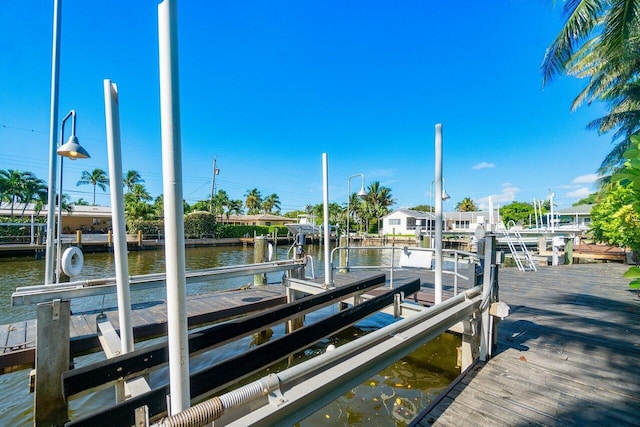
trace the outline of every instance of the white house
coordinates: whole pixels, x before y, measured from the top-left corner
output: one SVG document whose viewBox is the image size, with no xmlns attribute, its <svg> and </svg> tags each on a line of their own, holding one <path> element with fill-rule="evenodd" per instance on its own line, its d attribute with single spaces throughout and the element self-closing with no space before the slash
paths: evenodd
<svg viewBox="0 0 640 427">
<path fill-rule="evenodd" d="M 402 235 L 412 234 L 416 233 L 416 228 L 420 227 L 422 232 L 432 228 L 434 214 L 415 210 L 399 209 L 388 214 L 382 218 L 382 227 L 380 231 L 381 234 L 389 235 L 393 234 Z"/>
<path fill-rule="evenodd" d="M 418 227 L 424 232 L 434 230 L 435 214 L 433 213 L 404 209 L 400 209 L 390 213 L 382 218 L 382 223 L 381 234 L 389 235 L 394 233 L 400 235 L 415 234 Z M 466 232 L 473 233 L 477 227 L 479 223 L 483 223 L 488 224 L 492 218 L 494 223 L 499 222 L 499 215 L 497 210 L 495 210 L 492 217 L 489 211 L 459 212 L 447 212 L 443 213 L 443 230 L 451 232 Z"/>
<path fill-rule="evenodd" d="M 559 228 L 563 229 L 570 228 L 580 230 L 585 230 L 590 227 L 591 219 L 591 210 L 594 205 L 592 204 L 585 204 L 581 205 L 575 206 L 555 211 L 555 215 L 557 215 L 559 224 Z"/>
</svg>

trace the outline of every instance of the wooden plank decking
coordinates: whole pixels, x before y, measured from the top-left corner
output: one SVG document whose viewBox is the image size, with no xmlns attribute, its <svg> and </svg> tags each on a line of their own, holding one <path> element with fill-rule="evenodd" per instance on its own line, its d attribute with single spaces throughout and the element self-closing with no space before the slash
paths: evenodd
<svg viewBox="0 0 640 427">
<path fill-rule="evenodd" d="M 246 290 L 225 291 L 187 297 L 187 313 L 190 327 L 194 327 L 220 321 L 270 308 L 286 302 L 285 288 L 277 286 L 253 287 Z M 36 319 L 0 326 L 0 372 L 4 373 L 34 365 L 35 359 Z M 160 301 L 147 304 L 137 304 L 132 311 L 132 321 L 134 337 L 138 340 L 160 335 L 166 333 L 167 317 L 166 303 Z M 96 330 L 96 317 L 100 311 L 73 315 L 70 318 L 70 329 L 71 351 L 73 355 L 99 350 L 100 346 Z M 381 272 L 361 271 L 337 274 L 334 278 L 335 286 L 344 286 Z M 104 309 L 108 319 L 115 328 L 119 329 L 118 311 L 114 308 Z M 411 274 L 400 274 L 395 283 L 405 283 L 412 278 Z M 315 281 L 322 284 L 322 278 Z"/>
<path fill-rule="evenodd" d="M 272 307 L 285 302 L 284 288 L 280 286 L 265 286 L 248 289 L 214 293 L 210 294 L 189 296 L 187 302 L 187 311 L 190 327 L 218 321 Z M 0 371 L 8 372 L 35 363 L 35 353 L 36 319 L 0 326 Z M 138 305 L 132 311 L 132 322 L 135 339 L 141 339 L 166 333 L 167 313 L 166 304 L 161 302 Z M 96 329 L 96 317 L 100 312 L 96 312 L 72 315 L 70 319 L 70 334 L 72 354 L 85 352 L 99 347 Z M 105 309 L 105 314 L 115 328 L 119 328 L 118 311 L 113 309 Z"/>
<path fill-rule="evenodd" d="M 468 425 L 499 426 L 549 425 L 554 426 L 577 425 L 640 425 L 640 300 L 635 292 L 629 290 L 628 281 L 621 276 L 629 266 L 618 264 L 583 264 L 570 266 L 545 267 L 536 272 L 520 272 L 512 268 L 499 270 L 500 298 L 511 306 L 511 316 L 499 323 L 499 341 L 496 356 L 485 364 L 478 364 L 448 390 L 440 401 L 411 424 L 415 426 L 464 426 Z"/>
</svg>

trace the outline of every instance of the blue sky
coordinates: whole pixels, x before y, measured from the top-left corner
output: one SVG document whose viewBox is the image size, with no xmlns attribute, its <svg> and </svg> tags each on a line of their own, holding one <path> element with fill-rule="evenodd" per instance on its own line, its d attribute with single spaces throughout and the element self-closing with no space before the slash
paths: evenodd
<svg viewBox="0 0 640 427">
<path fill-rule="evenodd" d="M 184 196 L 189 203 L 209 198 L 213 157 L 220 170 L 215 186 L 237 200 L 254 186 L 264 195 L 279 194 L 283 212 L 322 202 L 322 153 L 328 153 L 330 202 L 346 204 L 348 176 L 364 172 L 366 185 L 375 180 L 392 189 L 396 209 L 430 203 L 430 189 L 434 176 L 434 125 L 442 122 L 445 188 L 452 197 L 443 207 L 450 211 L 465 196 L 486 207 L 489 195 L 497 205 L 548 197 L 551 190 L 559 207 L 566 207 L 593 191 L 594 173 L 611 146 L 610 137 L 584 129 L 587 122 L 604 114 L 604 106 L 596 105 L 570 112 L 571 101 L 585 83 L 565 76 L 542 88 L 540 66 L 546 48 L 562 26 L 561 13 L 544 0 L 505 0 L 500 2 L 450 1 L 262 1 L 218 2 L 182 0 L 178 5 L 179 65 Z M 153 197 L 163 193 L 159 108 L 157 0 L 94 2 L 63 0 L 60 81 L 60 120 L 69 109 L 77 110 L 77 136 L 92 158 L 64 163 L 64 193 L 91 201 L 91 186 L 75 186 L 83 170 L 108 169 L 102 80 L 110 79 L 119 85 L 123 170 L 138 170 Z M 3 2 L 0 29 L 0 169 L 28 170 L 47 180 L 48 162 L 52 27 L 52 1 L 26 0 Z M 109 195 L 98 190 L 97 204 L 109 205 Z M 351 191 L 359 190 L 359 178 L 351 179 Z"/>
</svg>

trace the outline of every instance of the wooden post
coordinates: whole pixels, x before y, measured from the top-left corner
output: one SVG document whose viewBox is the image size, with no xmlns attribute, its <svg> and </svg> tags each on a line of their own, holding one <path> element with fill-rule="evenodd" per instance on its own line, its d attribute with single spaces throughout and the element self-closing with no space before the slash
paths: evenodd
<svg viewBox="0 0 640 427">
<path fill-rule="evenodd" d="M 137 237 L 137 242 L 139 249 L 141 249 L 143 245 L 143 235 L 142 230 L 138 230 Z"/>
<path fill-rule="evenodd" d="M 573 238 L 569 238 L 565 244 L 565 264 L 573 264 Z"/>
<path fill-rule="evenodd" d="M 76 230 L 76 246 L 80 248 L 82 247 L 82 231 L 80 230 Z"/>
<path fill-rule="evenodd" d="M 346 267 L 347 265 L 347 251 L 342 249 L 339 253 L 339 270 L 342 274 L 348 271 Z M 347 236 L 345 235 L 341 235 L 339 239 L 339 246 L 342 247 L 346 247 L 347 245 Z"/>
<path fill-rule="evenodd" d="M 462 334 L 462 338 L 460 359 L 461 373 L 468 368 L 478 356 L 479 345 L 480 339 L 477 319 L 474 314 L 474 317 L 468 320 L 462 322 L 464 330 Z"/>
<path fill-rule="evenodd" d="M 107 245 L 109 249 L 109 251 L 110 253 L 113 246 L 113 233 L 111 229 L 109 229 L 107 235 Z"/>
<path fill-rule="evenodd" d="M 70 343 L 69 339 L 70 307 L 69 301 L 55 300 L 51 302 L 37 304 L 36 368 L 34 407 L 34 421 L 36 426 L 63 425 L 68 419 L 68 404 L 63 395 L 61 375 L 63 371 L 68 370 L 70 365 Z"/>
<path fill-rule="evenodd" d="M 292 332 L 304 326 L 304 321 L 305 317 L 301 316 L 287 321 L 286 326 L 285 332 L 288 333 Z M 304 296 L 299 292 L 288 287 L 286 289 L 287 303 L 295 302 L 298 297 Z"/>
<path fill-rule="evenodd" d="M 254 263 L 262 263 L 266 262 L 267 246 L 267 236 L 254 236 Z M 261 286 L 266 285 L 266 274 L 263 273 L 259 274 L 254 274 L 254 286 Z"/>
</svg>

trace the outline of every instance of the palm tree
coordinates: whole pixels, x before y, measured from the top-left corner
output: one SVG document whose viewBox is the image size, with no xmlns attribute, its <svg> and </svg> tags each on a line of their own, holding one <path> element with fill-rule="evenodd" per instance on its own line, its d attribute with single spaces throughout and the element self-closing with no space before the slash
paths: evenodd
<svg viewBox="0 0 640 427">
<path fill-rule="evenodd" d="M 376 219 L 376 223 L 379 224 L 380 218 L 389 213 L 389 206 L 393 205 L 395 202 L 392 197 L 391 190 L 387 187 L 380 185 L 379 181 L 374 181 L 367 187 L 367 194 L 364 199 L 366 207 L 366 214 L 365 218 L 369 221 L 371 219 Z"/>
<path fill-rule="evenodd" d="M 281 207 L 279 197 L 277 194 L 273 193 L 268 196 L 262 201 L 261 206 L 262 210 L 265 214 L 280 213 L 280 209 Z"/>
<path fill-rule="evenodd" d="M 235 215 L 239 215 L 243 214 L 243 204 L 242 200 L 237 199 L 235 200 L 229 200 L 228 204 L 227 205 L 227 210 L 226 215 L 228 221 L 230 215 L 235 214 Z"/>
<path fill-rule="evenodd" d="M 92 205 L 95 206 L 96 187 L 99 187 L 102 191 L 106 191 L 106 187 L 108 184 L 108 179 L 106 174 L 104 170 L 97 168 L 90 172 L 86 171 L 86 170 L 82 172 L 80 180 L 77 182 L 77 186 L 89 184 L 93 186 L 93 201 Z"/>
<path fill-rule="evenodd" d="M 225 190 L 218 190 L 217 192 L 211 201 L 210 206 L 210 210 L 214 215 L 218 216 L 219 214 L 221 217 L 230 200 L 228 194 Z"/>
<path fill-rule="evenodd" d="M 21 199 L 23 206 L 21 215 L 23 218 L 27 207 L 27 203 L 37 202 L 43 202 L 47 199 L 48 189 L 44 181 L 36 177 L 32 173 L 28 172 L 23 174 L 23 181 Z"/>
<path fill-rule="evenodd" d="M 133 170 L 129 170 L 123 177 L 123 186 L 128 189 L 126 191 L 131 192 L 134 184 L 137 184 L 145 182 L 137 171 Z"/>
<path fill-rule="evenodd" d="M 473 212 L 478 210 L 478 209 L 474 202 L 471 198 L 467 197 L 466 197 L 461 200 L 461 201 L 457 203 L 455 209 L 459 212 Z"/>
<path fill-rule="evenodd" d="M 258 189 L 254 188 L 255 189 L 248 190 L 245 196 L 245 206 L 248 210 L 248 214 L 255 214 L 259 212 L 262 202 L 262 197 Z"/>
<path fill-rule="evenodd" d="M 587 85 L 578 95 L 572 105 L 573 110 L 585 102 L 604 101 L 610 103 L 610 114 L 589 123 L 587 127 L 603 133 L 615 129 L 612 139 L 616 145 L 605 158 L 599 169 L 600 174 L 610 174 L 622 166 L 625 160 L 623 154 L 630 145 L 630 136 L 640 131 L 640 98 L 638 94 L 638 78 L 637 71 L 640 67 L 640 0 L 578 0 L 565 3 L 564 12 L 567 19 L 561 31 L 547 50 L 542 67 L 543 82 L 548 83 L 555 75 L 566 74 L 588 79 Z"/>
<path fill-rule="evenodd" d="M 73 205 L 80 206 L 87 206 L 89 205 L 88 201 L 84 200 L 83 198 L 79 198 L 78 200 L 73 203 Z"/>
<path fill-rule="evenodd" d="M 42 195 L 41 191 L 44 186 L 44 182 L 35 177 L 32 172 L 22 172 L 18 170 L 10 170 L 0 170 L 0 193 L 3 200 L 10 202 L 10 216 L 14 218 L 14 206 L 16 202 L 28 203 L 32 201 L 35 195 Z"/>
</svg>

